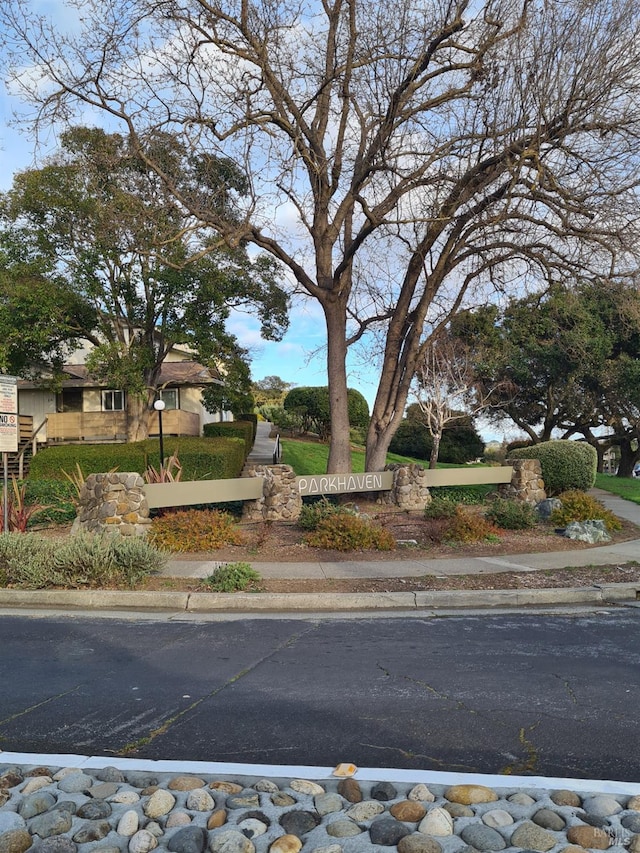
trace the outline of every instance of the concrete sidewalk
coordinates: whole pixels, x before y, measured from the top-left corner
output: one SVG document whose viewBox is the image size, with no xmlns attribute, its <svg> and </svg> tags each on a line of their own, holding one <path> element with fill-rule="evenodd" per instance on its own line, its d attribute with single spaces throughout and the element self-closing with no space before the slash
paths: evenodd
<svg viewBox="0 0 640 853">
<path fill-rule="evenodd" d="M 285 562 L 273 563 L 252 561 L 252 566 L 266 579 L 333 579 L 407 577 L 427 575 L 444 576 L 518 571 L 523 572 L 551 569 L 559 569 L 591 565 L 595 566 L 640 561 L 640 538 L 625 542 L 580 550 L 521 554 L 510 557 L 471 557 L 418 560 L 404 559 L 372 561 L 350 560 L 331 562 Z M 215 561 L 172 560 L 162 574 L 168 577 L 195 578 L 207 577 L 220 564 Z M 640 526 L 640 506 L 604 491 L 593 489 L 592 494 L 619 517 Z"/>
</svg>

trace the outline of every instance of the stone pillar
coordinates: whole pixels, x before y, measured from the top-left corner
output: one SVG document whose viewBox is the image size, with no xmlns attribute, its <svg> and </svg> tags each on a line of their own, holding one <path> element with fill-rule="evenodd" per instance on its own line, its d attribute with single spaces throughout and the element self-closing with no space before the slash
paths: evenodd
<svg viewBox="0 0 640 853">
<path fill-rule="evenodd" d="M 297 490 L 295 479 L 295 473 L 290 466 L 282 464 L 274 465 L 249 465 L 245 469 L 243 476 L 258 477 L 263 478 L 263 496 L 255 500 L 244 501 L 242 520 L 246 522 L 271 521 L 296 521 L 299 517 L 302 505 L 302 499 Z"/>
<path fill-rule="evenodd" d="M 512 499 L 532 504 L 536 504 L 546 499 L 545 485 L 542 476 L 540 461 L 536 459 L 508 459 L 506 464 L 513 467 L 513 474 L 510 484 L 501 484 L 498 489 L 500 497 Z"/>
<path fill-rule="evenodd" d="M 94 533 L 112 532 L 125 536 L 146 535 L 150 522 L 149 509 L 143 489 L 144 481 L 137 472 L 114 472 L 106 473 L 90 474 L 81 488 L 77 516 L 72 528 L 72 533 L 83 531 Z"/>
<path fill-rule="evenodd" d="M 383 504 L 394 505 L 406 510 L 417 510 L 422 511 L 432 500 L 426 481 L 427 473 L 423 466 L 416 464 L 407 465 L 394 463 L 386 466 L 385 470 L 393 471 L 393 485 L 391 490 L 379 493 L 378 502 Z"/>
</svg>

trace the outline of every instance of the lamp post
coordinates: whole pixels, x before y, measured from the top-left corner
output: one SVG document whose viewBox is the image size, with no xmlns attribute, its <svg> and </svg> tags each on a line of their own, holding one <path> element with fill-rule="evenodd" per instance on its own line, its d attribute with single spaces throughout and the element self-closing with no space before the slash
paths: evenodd
<svg viewBox="0 0 640 853">
<path fill-rule="evenodd" d="M 164 463 L 163 433 L 162 413 L 165 408 L 165 402 L 161 399 L 155 399 L 153 406 L 158 413 L 159 431 L 160 457 L 160 473 L 162 474 Z"/>
</svg>

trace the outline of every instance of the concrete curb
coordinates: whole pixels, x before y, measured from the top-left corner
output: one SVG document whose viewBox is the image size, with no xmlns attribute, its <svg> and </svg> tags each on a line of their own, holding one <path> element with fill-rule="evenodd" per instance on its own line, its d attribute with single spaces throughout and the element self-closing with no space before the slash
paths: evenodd
<svg viewBox="0 0 640 853">
<path fill-rule="evenodd" d="M 566 588 L 436 591 L 373 593 L 307 593 L 207 593 L 108 591 L 94 590 L 24 590 L 0 589 L 0 608 L 81 609 L 194 613 L 339 612 L 355 612 L 401 610 L 405 611 L 528 607 L 583 604 L 600 605 L 640 601 L 640 582 Z"/>
</svg>

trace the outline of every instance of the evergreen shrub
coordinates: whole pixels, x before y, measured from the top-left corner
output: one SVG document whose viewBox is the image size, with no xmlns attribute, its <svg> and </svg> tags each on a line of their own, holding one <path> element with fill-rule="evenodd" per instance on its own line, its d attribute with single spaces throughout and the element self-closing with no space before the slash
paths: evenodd
<svg viewBox="0 0 640 853">
<path fill-rule="evenodd" d="M 250 421 L 238 421 L 228 422 L 209 423 L 204 425 L 203 430 L 205 437 L 212 437 L 239 438 L 244 442 L 245 448 L 245 459 L 250 452 L 253 446 L 254 436 L 254 426 Z"/>
<path fill-rule="evenodd" d="M 105 473 L 114 469 L 121 472 L 136 472 L 142 475 L 150 464 L 159 465 L 159 440 L 149 438 L 143 442 L 115 444 L 76 444 L 53 446 L 42 449 L 31 459 L 29 480 L 66 480 L 64 471 L 72 472 L 78 464 L 85 478 L 91 473 Z M 168 436 L 164 439 L 165 457 L 177 453 L 183 470 L 182 480 L 235 478 L 239 476 L 245 461 L 245 440 L 233 437 L 223 438 L 180 437 Z"/>
<path fill-rule="evenodd" d="M 572 490 L 558 495 L 562 505 L 553 511 L 550 517 L 551 523 L 559 527 L 564 527 L 571 522 L 578 521 L 603 520 L 608 531 L 620 530 L 623 526 L 617 516 L 596 499 L 582 491 Z"/>
<path fill-rule="evenodd" d="M 597 451 L 585 442 L 566 440 L 554 440 L 516 449 L 509 453 L 508 459 L 539 459 L 546 491 L 549 496 L 554 496 L 566 491 L 573 490 L 586 491 L 594 486 L 597 467 Z"/>
</svg>

